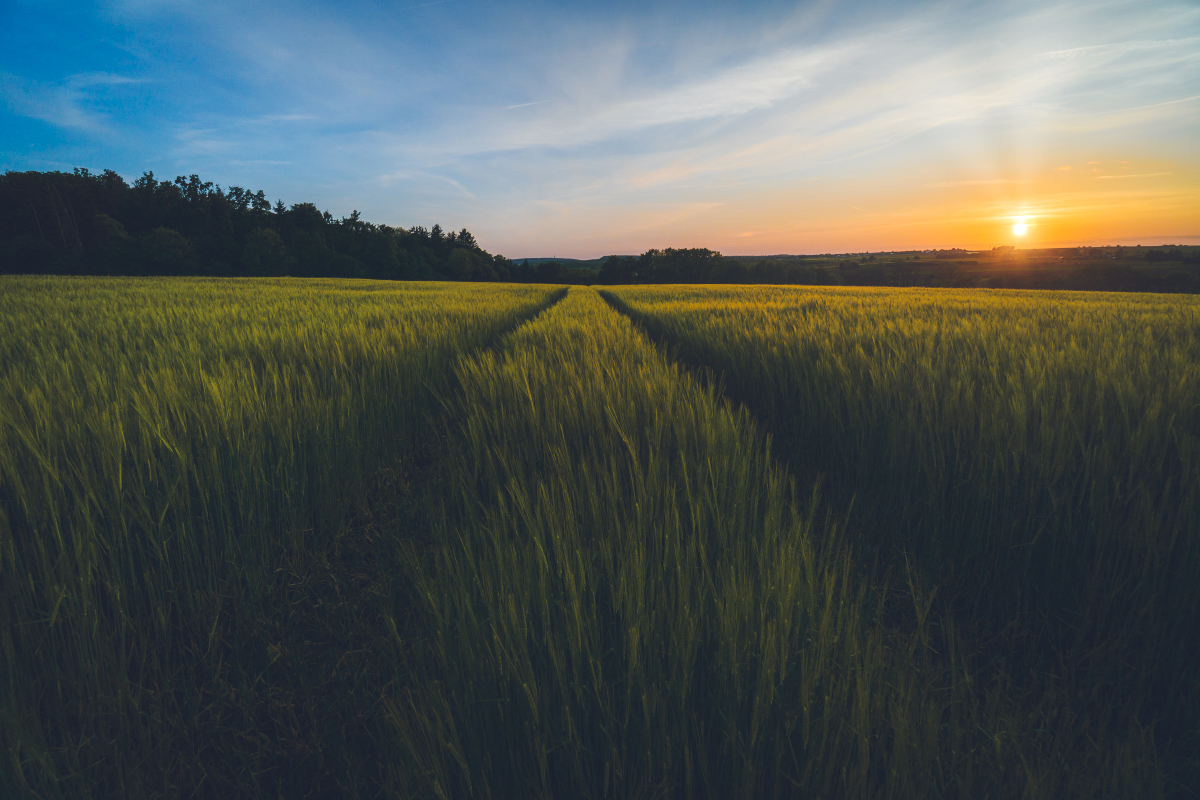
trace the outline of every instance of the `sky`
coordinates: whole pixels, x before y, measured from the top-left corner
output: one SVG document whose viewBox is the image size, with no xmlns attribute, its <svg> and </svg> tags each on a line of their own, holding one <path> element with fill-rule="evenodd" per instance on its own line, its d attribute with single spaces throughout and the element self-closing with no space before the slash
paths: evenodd
<svg viewBox="0 0 1200 800">
<path fill-rule="evenodd" d="M 471 230 L 485 250 L 513 257 L 593 258 L 670 247 L 707 247 L 731 255 L 881 251 L 908 249 L 1200 243 L 1200 6 L 1195 2 L 794 2 L 443 0 L 320 3 L 141 0 L 98 4 L 0 0 L 0 170 L 113 169 L 130 181 L 149 170 L 159 179 L 194 174 L 223 186 L 238 185 L 292 203 L 311 202 L 341 218 L 357 208 L 372 223 Z"/>
</svg>

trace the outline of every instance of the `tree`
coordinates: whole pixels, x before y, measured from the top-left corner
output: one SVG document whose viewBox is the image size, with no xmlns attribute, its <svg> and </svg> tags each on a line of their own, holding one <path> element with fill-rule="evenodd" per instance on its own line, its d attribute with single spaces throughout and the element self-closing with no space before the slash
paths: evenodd
<svg viewBox="0 0 1200 800">
<path fill-rule="evenodd" d="M 320 230 L 326 223 L 326 219 L 313 203 L 299 203 L 292 206 L 290 212 L 291 223 L 298 229 L 310 232 Z"/>
<path fill-rule="evenodd" d="M 635 274 L 634 268 L 636 259 L 612 255 L 605 260 L 600 270 L 599 283 L 607 285 L 614 285 L 629 284 L 634 282 Z"/>
<path fill-rule="evenodd" d="M 194 274 L 196 267 L 194 251 L 187 239 L 174 229 L 159 226 L 142 239 L 141 250 L 142 257 L 140 267 L 134 274 L 153 275 L 181 275 Z"/>
<path fill-rule="evenodd" d="M 280 276 L 286 274 L 296 263 L 296 259 L 290 257 L 282 239 L 277 232 L 271 229 L 257 228 L 247 236 L 241 255 L 240 262 L 244 276 Z"/>
<path fill-rule="evenodd" d="M 94 255 L 92 271 L 104 274 L 123 274 L 136 267 L 137 257 L 137 244 L 126 230 L 122 223 L 106 214 L 96 214 L 93 220 L 93 225 L 99 244 L 99 251 Z"/>
<path fill-rule="evenodd" d="M 561 283 L 565 269 L 558 261 L 547 261 L 537 264 L 535 271 L 535 278 L 537 283 Z"/>
<path fill-rule="evenodd" d="M 474 266 L 471 251 L 463 248 L 453 248 L 447 261 L 446 275 L 450 280 L 459 281 L 471 280 Z"/>
<path fill-rule="evenodd" d="M 262 190 L 256 192 L 234 185 L 226 190 L 193 174 L 161 182 L 148 170 L 130 184 L 110 169 L 98 174 L 83 167 L 70 172 L 7 172 L 0 175 L 0 271 L 11 273 L 75 274 L 80 273 L 170 275 L 197 274 L 234 275 L 289 275 L 399 279 L 437 279 L 452 275 L 464 280 L 529 279 L 533 271 L 521 273 L 505 257 L 486 254 L 466 228 L 448 236 L 438 224 L 430 232 L 417 225 L 408 231 L 366 222 L 357 210 L 341 220 L 309 203 L 270 203 Z"/>
</svg>

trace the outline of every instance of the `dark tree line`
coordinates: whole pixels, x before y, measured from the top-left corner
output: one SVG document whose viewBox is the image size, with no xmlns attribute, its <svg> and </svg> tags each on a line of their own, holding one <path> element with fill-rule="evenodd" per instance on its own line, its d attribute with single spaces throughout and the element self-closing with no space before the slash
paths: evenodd
<svg viewBox="0 0 1200 800">
<path fill-rule="evenodd" d="M 818 285 L 842 282 L 831 271 L 798 258 L 789 260 L 764 259 L 752 264 L 704 248 L 682 249 L 668 248 L 664 250 L 652 249 L 639 256 L 610 256 L 602 265 L 598 278 L 592 282 L 608 285 L 641 283 L 648 284 L 703 283 L 708 284 L 801 284 Z"/>
<path fill-rule="evenodd" d="M 262 191 L 254 192 L 235 186 L 223 189 L 194 175 L 159 182 L 149 171 L 131 185 L 110 169 L 98 174 L 79 168 L 72 172 L 8 172 L 0 176 L 0 274 L 283 276 L 529 282 L 538 280 L 538 270 L 483 251 L 469 231 L 445 232 L 439 227 L 402 229 L 363 221 L 358 211 L 339 219 L 307 202 L 286 207 L 281 200 L 271 204 Z"/>
<path fill-rule="evenodd" d="M 779 257 L 750 262 L 706 249 L 652 249 L 638 256 L 610 256 L 598 270 L 573 269 L 552 260 L 531 265 L 484 252 L 469 231 L 445 232 L 439 226 L 399 228 L 365 222 L 357 211 L 338 220 L 309 202 L 290 206 L 234 185 L 224 189 L 193 175 L 160 182 L 149 171 L 131 185 L 110 169 L 98 174 L 79 168 L 72 172 L 7 172 L 0 176 L 0 274 L 277 276 L 595 284 L 666 284 L 670 283 L 918 286 L 1071 289 L 1200 293 L 1200 247 L 1177 247 L 1061 250 L 1063 269 L 1024 270 L 967 259 L 963 250 L 940 251 L 931 257 L 878 260 L 872 255 L 854 259 Z"/>
<path fill-rule="evenodd" d="M 667 284 L 671 283 L 827 285 L 968 288 L 972 287 L 1190 293 L 1200 293 L 1200 263 L 1195 249 L 1166 246 L 1157 248 L 1128 248 L 1122 253 L 1090 252 L 1075 254 L 1076 263 L 1064 259 L 1062 267 L 1027 269 L 992 260 L 962 259 L 968 252 L 959 250 L 939 252 L 933 258 L 901 255 L 882 260 L 871 254 L 855 259 L 780 257 L 753 261 L 727 257 L 707 249 L 651 250 L 639 256 L 611 256 L 604 263 L 598 276 L 585 278 L 575 270 L 564 270 L 562 282 L 581 282 L 607 284 Z"/>
</svg>

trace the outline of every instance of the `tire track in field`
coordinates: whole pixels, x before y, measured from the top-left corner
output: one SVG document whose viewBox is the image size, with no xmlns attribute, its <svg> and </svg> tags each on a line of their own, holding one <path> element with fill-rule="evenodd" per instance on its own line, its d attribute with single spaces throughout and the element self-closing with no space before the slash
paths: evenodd
<svg viewBox="0 0 1200 800">
<path fill-rule="evenodd" d="M 1015 619 L 1005 627 L 979 620 L 980 610 L 944 592 L 934 613 L 902 606 L 885 620 L 887 625 L 901 627 L 923 622 L 928 613 L 936 651 L 958 653 L 963 677 L 981 687 L 976 706 L 968 711 L 971 716 L 995 715 L 989 723 L 975 723 L 977 731 L 1006 728 L 1011 741 L 1030 743 L 1026 748 L 1014 747 L 1009 757 L 1032 764 L 1029 782 L 1019 790 L 1061 783 L 1061 796 L 1087 796 L 1120 782 L 1149 788 L 1166 782 L 1185 785 L 1196 776 L 1200 763 L 1185 743 L 1148 737 L 1133 711 L 1128 724 L 1113 721 L 1105 703 L 1087 699 L 1085 692 L 1096 692 L 1095 683 L 1068 691 L 1074 676 L 1062 668 L 1044 640 L 1031 645 L 1032 627 L 1022 628 Z M 848 533 L 856 548 L 856 561 L 871 579 L 903 594 L 905 577 L 911 580 L 908 548 L 869 539 L 875 526 L 887 526 L 892 520 L 878 510 L 855 511 L 856 490 L 831 486 L 823 491 L 826 507 L 844 510 Z M 610 307 L 625 316 L 674 363 L 751 416 L 764 431 L 780 436 L 774 419 L 740 396 L 737 385 L 727 384 L 725 374 L 699 358 L 685 358 L 686 342 L 676 340 L 649 314 L 640 312 L 615 293 L 601 288 L 597 291 Z M 810 467 L 800 463 L 804 453 L 771 453 L 803 485 L 824 484 L 820 464 Z M 1095 732 L 1084 745 L 1074 741 L 1080 719 Z M 923 572 L 926 588 L 940 589 L 937 573 Z M 913 592 L 921 591 L 921 576 Z M 1176 777 L 1191 776 L 1180 783 Z"/>
<path fill-rule="evenodd" d="M 391 704 L 394 723 L 423 779 L 450 796 L 470 793 L 468 786 L 485 785 L 510 796 L 550 795 L 537 763 L 551 763 L 562 781 L 555 796 L 583 796 L 587 787 L 614 785 L 616 796 L 636 796 L 640 786 L 711 781 L 714 797 L 742 781 L 762 786 L 779 777 L 765 768 L 781 743 L 763 732 L 801 696 L 821 685 L 822 716 L 837 717 L 852 683 L 841 680 L 840 661 L 815 655 L 804 686 L 786 682 L 773 659 L 779 642 L 800 640 L 820 608 L 857 609 L 843 559 L 808 540 L 813 522 L 792 506 L 786 479 L 764 459 L 763 442 L 745 415 L 728 408 L 665 359 L 649 341 L 589 289 L 577 288 L 560 309 L 508 335 L 502 349 L 462 362 L 461 385 L 468 389 L 448 416 L 455 423 L 446 464 L 443 523 L 427 559 L 413 560 L 414 600 L 425 607 L 425 664 L 405 702 Z M 839 611 L 837 650 L 844 659 L 857 659 L 855 615 Z M 702 776 L 688 760 L 694 750 L 706 770 L 712 760 L 728 767 Z M 839 734 L 828 739 L 830 764 L 850 741 Z M 440 741 L 450 742 L 463 759 L 449 759 Z M 764 623 L 757 616 L 767 606 L 780 611 Z M 745 704 L 751 696 L 762 702 L 756 715 Z M 728 745 L 746 741 L 753 756 Z"/>
<path fill-rule="evenodd" d="M 666 358 L 670 361 L 677 364 L 702 385 L 712 386 L 717 394 L 732 403 L 745 409 L 761 429 L 769 433 L 774 441 L 778 439 L 778 433 L 771 424 L 768 417 L 759 413 L 752 405 L 739 396 L 735 388 L 731 389 L 724 375 L 705 363 L 682 358 L 680 344 L 656 329 L 652 320 L 634 310 L 618 296 L 605 289 L 597 289 L 597 293 L 613 310 L 629 319 L 642 335 L 662 349 Z M 771 456 L 800 487 L 818 487 L 824 483 L 820 472 L 805 469 L 786 455 L 772 447 Z M 849 509 L 852 505 L 853 497 L 838 497 L 836 507 Z M 826 506 L 833 502 L 835 498 L 826 498 Z"/>
<path fill-rule="evenodd" d="M 269 747 L 247 747 L 241 757 L 254 756 L 261 773 L 248 788 L 214 732 L 209 759 L 210 782 L 235 795 L 234 786 L 252 796 L 337 796 L 349 786 L 384 785 L 391 752 L 385 747 L 387 725 L 381 714 L 382 703 L 394 694 L 407 655 L 403 638 L 407 632 L 403 553 L 395 544 L 396 540 L 426 541 L 431 520 L 427 497 L 440 475 L 449 419 L 444 409 L 460 389 L 453 375 L 441 387 L 428 386 L 436 401 L 423 436 L 396 448 L 390 460 L 369 482 L 364 495 L 350 501 L 339 526 L 314 549 L 281 555 L 276 571 L 288 577 L 276 586 L 269 604 L 287 611 L 262 622 L 257 636 L 273 644 L 270 677 L 245 692 L 241 708 L 259 733 L 270 740 Z M 566 287 L 550 291 L 543 301 L 514 319 L 484 342 L 461 353 L 463 360 L 502 346 L 505 338 L 557 305 L 568 294 Z M 362 797 L 386 796 L 365 791 Z"/>
<path fill-rule="evenodd" d="M 636 311 L 620 297 L 608 290 L 598 289 L 598 293 L 611 308 L 629 319 L 642 335 L 662 349 L 664 356 L 692 376 L 702 385 L 712 387 L 716 394 L 732 404 L 745 410 L 761 429 L 771 436 L 771 456 L 796 483 L 798 487 L 820 494 L 824 507 L 842 520 L 852 538 L 859 525 L 864 524 L 860 514 L 855 513 L 857 493 L 841 491 L 830 485 L 825 471 L 818 465 L 808 465 L 801 462 L 785 449 L 778 449 L 774 445 L 783 439 L 784 432 L 777 429 L 770 416 L 744 397 L 735 384 L 730 384 L 725 373 L 702 361 L 686 358 L 682 354 L 684 345 L 660 330 L 653 319 Z M 880 565 L 880 553 L 873 553 L 869 559 L 862 559 L 864 567 Z"/>
<path fill-rule="evenodd" d="M 380 745 L 374 761 L 395 766 L 378 780 L 437 784 L 454 796 L 481 784 L 515 796 L 534 795 L 551 774 L 560 789 L 610 784 L 631 790 L 653 774 L 664 785 L 707 787 L 712 796 L 732 796 L 735 785 L 761 795 L 780 770 L 770 742 L 788 742 L 786 779 L 825 797 L 865 796 L 878 775 L 904 776 L 893 796 L 938 796 L 973 783 L 994 789 L 997 797 L 1021 796 L 1025 771 L 1052 786 L 1060 777 L 1061 748 L 1037 753 L 1003 750 L 988 732 L 1047 726 L 1041 716 L 1012 721 L 983 715 L 968 682 L 940 679 L 958 664 L 943 657 L 935 616 L 898 631 L 920 589 L 888 593 L 901 612 L 857 622 L 831 641 L 858 642 L 834 659 L 867 676 L 851 703 L 846 682 L 799 636 L 786 650 L 809 664 L 771 689 L 777 700 L 760 705 L 767 721 L 785 709 L 811 709 L 831 723 L 802 736 L 759 735 L 729 682 L 737 672 L 756 669 L 767 651 L 750 641 L 728 646 L 763 623 L 756 610 L 789 606 L 804 614 L 829 603 L 821 596 L 782 606 L 765 596 L 737 603 L 719 587 L 773 591 L 792 580 L 730 580 L 729 568 L 750 563 L 735 549 L 759 536 L 762 522 L 736 526 L 762 480 L 732 484 L 739 467 L 700 481 L 692 470 L 712 469 L 710 459 L 759 468 L 768 461 L 760 449 L 749 459 L 728 439 L 705 446 L 691 434 L 678 438 L 690 415 L 678 405 L 680 396 L 699 390 L 714 421 L 729 414 L 768 430 L 720 392 L 720 376 L 672 357 L 670 343 L 657 339 L 604 295 L 603 314 L 578 306 L 546 318 L 570 290 L 563 290 L 537 313 L 460 361 L 424 460 L 397 471 L 399 488 L 384 487 L 401 504 L 355 520 L 364 541 L 358 552 L 384 551 L 386 512 L 401 511 L 390 538 L 415 537 L 405 552 L 421 559 L 443 549 L 440 567 L 428 563 L 422 582 L 393 547 L 375 569 L 379 587 L 359 593 L 373 609 L 374 673 L 355 664 L 350 646 L 341 667 L 362 676 L 363 708 L 372 719 L 357 738 Z M 678 593 L 651 590 L 689 562 L 709 564 L 711 586 L 690 600 L 697 612 L 661 619 Z M 728 554 L 709 559 L 687 558 L 685 549 L 732 526 Z M 857 725 L 867 748 L 861 773 L 847 774 L 846 724 Z M 868 581 L 850 569 L 837 580 L 853 594 L 829 608 L 857 608 Z M 697 626 L 712 629 L 674 659 L 661 659 Z M 653 548 L 650 558 L 603 565 L 630 546 Z M 799 552 L 761 560 L 767 570 L 788 566 Z M 823 688 L 807 701 L 802 683 L 820 674 Z M 664 480 L 692 487 L 679 492 L 652 490 Z M 732 740 L 754 743 L 741 755 L 725 749 Z M 695 501 L 712 505 L 702 513 L 678 513 Z M 437 741 L 467 755 L 455 761 Z M 745 619 L 727 630 L 713 620 Z M 733 674 L 722 673 L 721 664 L 741 664 Z M 688 535 L 661 536 L 671 526 Z M 1013 761 L 1033 756 L 1024 771 Z"/>
</svg>

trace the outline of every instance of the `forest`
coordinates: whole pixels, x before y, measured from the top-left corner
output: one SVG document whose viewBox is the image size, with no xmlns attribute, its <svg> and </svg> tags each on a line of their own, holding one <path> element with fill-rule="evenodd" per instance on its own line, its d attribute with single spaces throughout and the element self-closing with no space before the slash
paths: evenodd
<svg viewBox="0 0 1200 800">
<path fill-rule="evenodd" d="M 654 284 L 757 284 L 1036 289 L 1200 293 L 1200 246 L 1078 248 L 1016 251 L 1006 247 L 978 253 L 958 249 L 929 252 L 767 257 L 726 256 L 706 248 L 651 249 L 637 256 L 610 255 L 594 270 L 542 258 L 519 261 L 486 252 L 467 229 L 446 232 L 439 225 L 405 228 L 367 222 L 357 210 L 340 219 L 308 202 L 287 205 L 238 186 L 223 188 L 194 174 L 160 182 L 148 171 L 130 185 L 115 171 L 77 168 L 72 172 L 7 172 L 0 176 L 0 274 L 350 278 L 599 285 Z"/>
<path fill-rule="evenodd" d="M 8 172 L 0 177 L 0 273 L 134 276 L 321 277 L 426 280 L 535 282 L 539 277 L 539 267 L 526 268 L 482 250 L 469 230 L 444 232 L 439 225 L 406 229 L 366 222 L 357 211 L 339 219 L 309 203 L 271 203 L 262 191 L 253 192 L 234 185 L 223 189 L 194 175 L 161 182 L 149 171 L 130 185 L 112 169 L 96 174 L 79 167 L 72 172 Z M 549 278 L 553 268 L 540 268 Z"/>
</svg>

